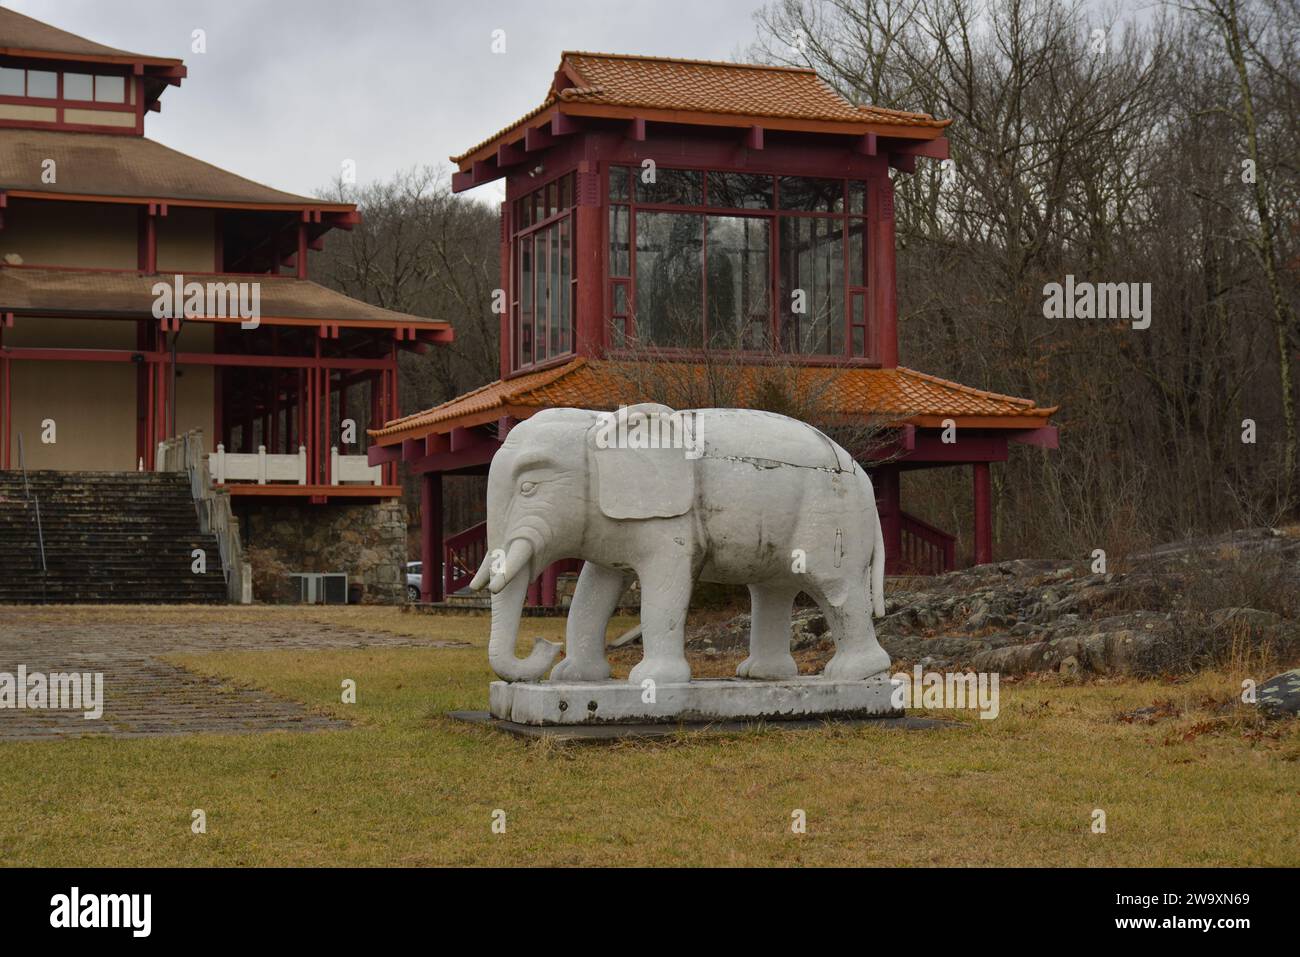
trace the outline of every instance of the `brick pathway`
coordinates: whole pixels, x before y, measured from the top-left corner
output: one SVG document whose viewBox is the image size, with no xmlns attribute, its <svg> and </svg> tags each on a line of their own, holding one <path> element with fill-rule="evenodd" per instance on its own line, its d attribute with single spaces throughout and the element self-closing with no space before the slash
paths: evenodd
<svg viewBox="0 0 1300 957">
<path fill-rule="evenodd" d="M 143 736 L 202 732 L 233 733 L 284 730 L 300 731 L 347 728 L 349 722 L 313 713 L 297 703 L 263 691 L 230 687 L 219 679 L 200 675 L 159 660 L 160 655 L 228 650 L 311 649 L 444 644 L 427 639 L 366 630 L 284 614 L 285 609 L 269 609 L 264 621 L 245 608 L 225 621 L 218 608 L 149 608 L 135 621 L 125 609 L 105 609 L 101 618 L 85 606 L 35 608 L 0 605 L 0 672 L 16 674 L 20 664 L 29 672 L 103 672 L 104 712 L 99 720 L 86 720 L 79 711 L 0 708 L 0 741 L 44 739 L 84 735 Z"/>
</svg>

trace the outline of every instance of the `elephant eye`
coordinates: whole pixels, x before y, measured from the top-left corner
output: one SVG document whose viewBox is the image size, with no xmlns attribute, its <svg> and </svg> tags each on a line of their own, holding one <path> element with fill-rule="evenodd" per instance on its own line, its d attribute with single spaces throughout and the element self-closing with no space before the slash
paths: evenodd
<svg viewBox="0 0 1300 957">
<path fill-rule="evenodd" d="M 530 496 L 536 492 L 538 486 L 537 483 L 530 481 L 526 481 L 521 484 L 519 490 L 522 495 Z"/>
</svg>

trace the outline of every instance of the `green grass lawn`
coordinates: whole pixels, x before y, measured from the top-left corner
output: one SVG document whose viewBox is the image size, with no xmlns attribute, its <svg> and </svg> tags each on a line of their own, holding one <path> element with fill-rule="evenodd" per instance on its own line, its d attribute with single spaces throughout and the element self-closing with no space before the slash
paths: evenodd
<svg viewBox="0 0 1300 957">
<path fill-rule="evenodd" d="M 11 865 L 912 865 L 1296 865 L 1300 854 L 1300 724 L 1271 724 L 1215 706 L 1233 697 L 1234 676 L 1205 674 L 1187 683 L 1125 682 L 1066 685 L 1051 679 L 1003 685 L 1001 717 L 942 731 L 902 732 L 873 727 L 808 731 L 763 730 L 721 737 L 688 733 L 667 741 L 590 746 L 529 742 L 444 717 L 449 710 L 486 708 L 489 674 L 482 645 L 487 619 L 402 617 L 401 626 L 474 641 L 473 647 L 222 653 L 169 659 L 189 668 L 269 690 L 355 722 L 347 731 L 127 739 L 94 738 L 0 745 L 0 862 Z M 1125 723 L 1116 714 L 1168 700 L 1172 714 L 1151 724 Z M 529 634 L 558 635 L 562 621 L 525 621 Z M 357 681 L 357 704 L 339 702 L 344 678 Z M 207 812 L 207 834 L 191 834 L 191 810 Z M 1095 808 L 1106 811 L 1107 834 L 1090 832 Z M 806 811 L 807 834 L 791 833 L 791 813 Z M 506 833 L 493 834 L 492 815 L 505 810 Z"/>
</svg>

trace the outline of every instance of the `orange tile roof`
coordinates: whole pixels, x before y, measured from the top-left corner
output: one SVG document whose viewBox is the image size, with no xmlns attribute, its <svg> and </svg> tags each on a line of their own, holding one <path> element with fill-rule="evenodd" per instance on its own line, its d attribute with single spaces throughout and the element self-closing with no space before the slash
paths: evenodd
<svg viewBox="0 0 1300 957">
<path fill-rule="evenodd" d="M 797 370 L 798 375 L 809 377 L 813 389 L 819 379 L 825 386 L 824 403 L 834 414 L 854 417 L 885 416 L 891 423 L 936 427 L 947 417 L 966 427 L 1026 429 L 1044 425 L 1057 407 L 1039 408 L 1033 400 L 984 391 L 905 368 L 888 369 L 812 366 Z M 645 400 L 637 394 L 636 382 L 646 380 L 646 373 L 631 368 L 636 363 L 578 358 L 556 367 L 492 383 L 436 407 L 388 422 L 369 434 L 381 445 L 493 421 L 503 415 L 526 418 L 546 407 L 611 409 Z M 667 379 L 703 374 L 703 365 L 679 362 L 657 364 L 670 367 Z"/>
<path fill-rule="evenodd" d="M 657 57 L 565 51 L 547 99 L 528 114 L 451 160 L 460 163 L 500 138 L 506 136 L 558 103 L 676 113 L 722 114 L 759 119 L 881 125 L 898 128 L 898 135 L 916 135 L 907 131 L 925 130 L 934 135 L 951 122 L 928 115 L 852 104 L 823 81 L 814 70 L 803 68 Z"/>
</svg>

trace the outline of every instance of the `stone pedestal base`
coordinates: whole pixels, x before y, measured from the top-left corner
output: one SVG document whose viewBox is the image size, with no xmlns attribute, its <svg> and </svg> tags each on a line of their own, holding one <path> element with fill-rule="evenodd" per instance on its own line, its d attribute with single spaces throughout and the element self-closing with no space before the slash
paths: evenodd
<svg viewBox="0 0 1300 957">
<path fill-rule="evenodd" d="M 814 676 L 777 681 L 738 679 L 711 679 L 659 685 L 654 689 L 654 702 L 644 701 L 648 691 L 624 681 L 509 683 L 497 680 L 490 685 L 491 716 L 519 724 L 538 726 L 668 723 L 672 722 L 701 723 L 754 719 L 773 721 L 843 718 L 895 717 L 903 713 L 891 702 L 894 684 L 886 674 L 860 681 L 833 681 Z"/>
</svg>

